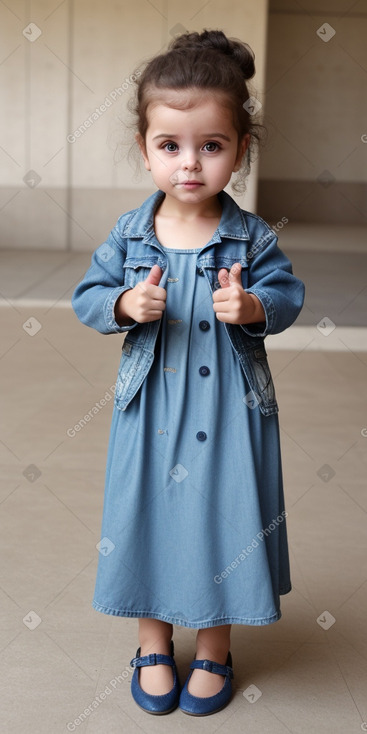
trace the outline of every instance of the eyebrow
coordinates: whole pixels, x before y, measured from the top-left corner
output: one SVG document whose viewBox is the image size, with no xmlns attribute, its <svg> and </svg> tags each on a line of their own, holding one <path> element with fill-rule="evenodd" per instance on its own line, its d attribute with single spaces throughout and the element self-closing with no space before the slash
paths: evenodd
<svg viewBox="0 0 367 734">
<path fill-rule="evenodd" d="M 216 133 L 205 134 L 201 137 L 208 138 L 215 138 L 213 137 L 221 138 L 229 142 L 230 142 L 230 138 L 227 136 L 221 133 L 216 132 Z M 179 136 L 174 134 L 168 134 L 164 133 L 156 136 L 151 140 L 155 140 L 161 138 L 165 138 L 174 139 L 179 138 Z"/>
</svg>

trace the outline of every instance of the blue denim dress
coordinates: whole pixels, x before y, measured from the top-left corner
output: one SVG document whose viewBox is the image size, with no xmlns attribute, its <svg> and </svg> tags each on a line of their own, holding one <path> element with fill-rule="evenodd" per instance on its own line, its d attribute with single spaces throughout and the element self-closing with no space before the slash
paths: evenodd
<svg viewBox="0 0 367 734">
<path fill-rule="evenodd" d="M 200 250 L 163 248 L 169 262 L 166 305 L 156 345 L 154 362 L 140 389 L 124 412 L 114 407 L 108 452 L 100 550 L 93 607 L 107 614 L 131 617 L 150 617 L 186 627 L 202 628 L 226 624 L 264 625 L 280 618 L 279 596 L 291 590 L 277 413 L 265 417 L 258 408 L 221 322 L 216 319 L 211 295 L 204 278 L 197 277 L 197 257 Z"/>
</svg>

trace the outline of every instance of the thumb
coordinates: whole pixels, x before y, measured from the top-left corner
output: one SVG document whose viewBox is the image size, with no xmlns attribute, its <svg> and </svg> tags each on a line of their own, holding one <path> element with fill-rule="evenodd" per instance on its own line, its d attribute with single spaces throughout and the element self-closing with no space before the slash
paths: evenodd
<svg viewBox="0 0 367 734">
<path fill-rule="evenodd" d="M 159 285 L 160 280 L 162 275 L 162 271 L 160 267 L 156 264 L 151 269 L 145 281 L 145 283 L 150 284 Z"/>
<path fill-rule="evenodd" d="M 227 269 L 223 268 L 221 268 L 218 272 L 218 281 L 222 289 L 223 288 L 229 287 L 230 284 Z"/>
<path fill-rule="evenodd" d="M 238 284 L 242 286 L 241 274 L 242 268 L 242 267 L 240 263 L 234 263 L 231 268 L 229 272 L 229 283 L 230 285 L 234 284 Z"/>
</svg>

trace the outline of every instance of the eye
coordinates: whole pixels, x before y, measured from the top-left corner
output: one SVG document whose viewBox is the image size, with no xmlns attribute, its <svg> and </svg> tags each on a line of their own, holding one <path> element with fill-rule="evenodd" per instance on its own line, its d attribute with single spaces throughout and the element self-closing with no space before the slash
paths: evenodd
<svg viewBox="0 0 367 734">
<path fill-rule="evenodd" d="M 176 152 L 178 148 L 177 144 L 171 141 L 166 143 L 162 146 L 164 150 L 165 150 L 170 153 L 172 152 Z"/>
<path fill-rule="evenodd" d="M 215 152 L 220 149 L 220 145 L 216 142 L 212 141 L 208 142 L 202 147 L 208 152 Z"/>
</svg>

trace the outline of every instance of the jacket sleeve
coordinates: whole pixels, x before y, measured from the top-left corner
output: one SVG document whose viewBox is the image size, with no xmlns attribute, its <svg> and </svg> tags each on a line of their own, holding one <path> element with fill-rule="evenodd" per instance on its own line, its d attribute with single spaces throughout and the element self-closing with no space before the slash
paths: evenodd
<svg viewBox="0 0 367 734">
<path fill-rule="evenodd" d="M 305 288 L 303 282 L 293 275 L 292 266 L 290 261 L 277 245 L 278 238 L 273 231 L 269 229 L 268 236 L 263 238 L 253 245 L 247 255 L 249 261 L 248 284 L 246 291 L 257 296 L 263 306 L 267 322 L 244 325 L 240 327 L 251 336 L 259 336 L 264 337 L 268 334 L 280 333 L 289 327 L 296 319 L 302 308 L 304 302 Z"/>
<path fill-rule="evenodd" d="M 118 297 L 131 287 L 124 285 L 124 264 L 126 257 L 126 251 L 123 247 L 117 224 L 104 243 L 93 253 L 90 266 L 83 278 L 74 291 L 72 298 L 72 306 L 76 314 L 82 323 L 94 328 L 104 334 L 127 332 L 136 326 L 137 322 L 127 326 L 119 326 L 115 319 L 114 307 Z"/>
</svg>

